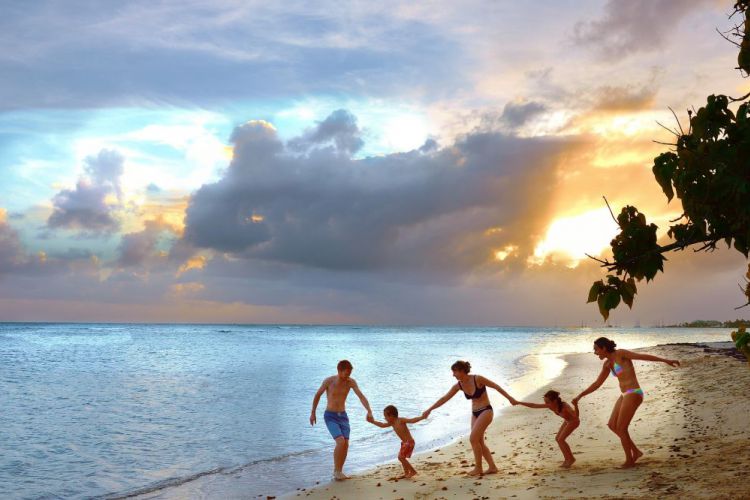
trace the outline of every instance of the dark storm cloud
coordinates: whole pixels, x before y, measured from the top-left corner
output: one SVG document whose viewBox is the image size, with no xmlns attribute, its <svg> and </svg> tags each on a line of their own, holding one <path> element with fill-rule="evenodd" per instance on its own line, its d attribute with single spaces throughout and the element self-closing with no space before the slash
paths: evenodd
<svg viewBox="0 0 750 500">
<path fill-rule="evenodd" d="M 262 122 L 250 122 L 236 129 L 232 137 L 236 153 L 222 180 L 202 186 L 192 197 L 186 211 L 184 240 L 194 246 L 228 252 L 246 258 L 266 259 L 329 269 L 428 268 L 451 272 L 483 264 L 492 254 L 492 245 L 527 243 L 532 236 L 536 217 L 547 212 L 550 191 L 555 185 L 554 171 L 559 155 L 573 144 L 570 139 L 520 138 L 493 132 L 472 133 L 441 149 L 435 145 L 426 153 L 419 150 L 357 160 L 332 148 L 314 149 L 302 156 L 286 150 L 273 128 Z M 486 229 L 502 225 L 506 231 L 489 236 Z"/>
<path fill-rule="evenodd" d="M 142 231 L 124 234 L 118 247 L 119 257 L 116 264 L 121 267 L 130 267 L 143 265 L 154 256 L 160 239 L 165 232 L 172 232 L 173 230 L 161 220 L 149 220 L 144 222 L 144 228 Z"/>
<path fill-rule="evenodd" d="M 618 62 L 620 58 L 634 53 L 658 50 L 677 27 L 681 20 L 699 7 L 715 2 L 711 0 L 609 0 L 605 6 L 603 15 L 600 19 L 580 22 L 575 25 L 573 36 L 574 43 L 588 47 L 605 59 L 611 59 L 611 62 Z"/>
<path fill-rule="evenodd" d="M 339 109 L 331 114 L 314 128 L 307 131 L 300 137 L 293 139 L 289 142 L 289 147 L 295 150 L 303 151 L 315 146 L 329 144 L 333 144 L 341 153 L 355 153 L 363 147 L 364 142 L 361 136 L 361 132 L 357 124 L 356 117 L 344 109 Z"/>
<path fill-rule="evenodd" d="M 0 275 L 16 269 L 24 264 L 28 259 L 17 232 L 0 217 Z"/>
<path fill-rule="evenodd" d="M 120 176 L 122 175 L 124 158 L 118 152 L 110 150 L 103 150 L 96 156 L 86 158 L 85 175 L 77 183 L 75 188 L 71 190 L 62 190 L 52 198 L 53 210 L 47 221 L 47 226 L 52 229 L 61 228 L 78 229 L 84 232 L 93 234 L 111 232 L 119 228 L 119 223 L 112 215 L 113 207 L 107 204 L 106 200 L 109 194 L 121 199 Z"/>
<path fill-rule="evenodd" d="M 513 128 L 519 127 L 523 125 L 532 118 L 539 115 L 547 110 L 547 106 L 538 102 L 531 101 L 522 103 L 510 102 L 504 106 L 500 119 L 508 125 Z"/>
</svg>

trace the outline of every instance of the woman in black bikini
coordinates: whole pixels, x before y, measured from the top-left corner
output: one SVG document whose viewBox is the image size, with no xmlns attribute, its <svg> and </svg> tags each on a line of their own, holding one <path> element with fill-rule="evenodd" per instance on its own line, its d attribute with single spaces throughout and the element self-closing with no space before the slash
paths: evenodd
<svg viewBox="0 0 750 500">
<path fill-rule="evenodd" d="M 497 469 L 489 449 L 484 440 L 484 435 L 493 418 L 493 410 L 486 389 L 491 386 L 511 402 L 514 406 L 518 402 L 497 384 L 486 378 L 478 375 L 469 376 L 470 363 L 465 361 L 457 361 L 452 366 L 453 375 L 458 381 L 444 396 L 423 413 L 424 418 L 428 417 L 431 411 L 443 405 L 459 392 L 463 391 L 466 398 L 472 400 L 472 413 L 470 441 L 475 459 L 475 468 L 467 474 L 472 476 L 497 473 Z M 482 460 L 483 456 L 488 466 L 487 470 L 483 472 Z"/>
</svg>

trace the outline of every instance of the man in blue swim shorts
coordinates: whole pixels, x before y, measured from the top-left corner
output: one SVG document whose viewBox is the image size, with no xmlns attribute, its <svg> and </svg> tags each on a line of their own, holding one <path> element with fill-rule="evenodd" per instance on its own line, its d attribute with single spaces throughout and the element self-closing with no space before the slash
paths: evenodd
<svg viewBox="0 0 750 500">
<path fill-rule="evenodd" d="M 367 419 L 372 418 L 372 412 L 366 398 L 360 390 L 355 380 L 351 378 L 352 364 L 346 360 L 341 360 L 337 366 L 337 375 L 326 378 L 314 396 L 310 418 L 311 425 L 316 424 L 316 409 L 322 394 L 326 392 L 327 400 L 327 406 L 324 415 L 325 424 L 336 443 L 334 451 L 334 463 L 333 480 L 349 479 L 343 472 L 343 466 L 347 456 L 350 431 L 350 426 L 345 407 L 346 400 L 350 389 L 357 395 L 367 412 Z"/>
</svg>

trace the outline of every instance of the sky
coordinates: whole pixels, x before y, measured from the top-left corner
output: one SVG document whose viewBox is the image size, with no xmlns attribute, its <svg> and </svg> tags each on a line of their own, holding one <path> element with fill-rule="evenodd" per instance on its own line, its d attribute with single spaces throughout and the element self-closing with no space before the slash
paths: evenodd
<svg viewBox="0 0 750 500">
<path fill-rule="evenodd" d="M 652 162 L 672 136 L 658 124 L 677 127 L 671 107 L 685 126 L 688 108 L 702 106 L 708 94 L 742 95 L 750 85 L 736 70 L 736 49 L 716 32 L 731 29 L 731 1 L 697 0 L 566 1 L 359 2 L 149 1 L 0 3 L 0 321 L 59 321 L 591 326 L 603 325 L 595 306 L 584 304 L 590 284 L 606 273 L 584 254 L 606 257 L 616 229 L 603 197 L 616 212 L 627 203 L 638 207 L 665 237 L 670 221 L 681 214 L 678 200 L 668 204 L 651 173 Z M 734 319 L 743 300 L 738 288 L 748 263 L 736 250 L 697 254 L 689 250 L 669 255 L 664 274 L 640 288 L 632 311 L 622 307 L 612 313 L 610 323 L 650 325 L 698 319 Z"/>
</svg>

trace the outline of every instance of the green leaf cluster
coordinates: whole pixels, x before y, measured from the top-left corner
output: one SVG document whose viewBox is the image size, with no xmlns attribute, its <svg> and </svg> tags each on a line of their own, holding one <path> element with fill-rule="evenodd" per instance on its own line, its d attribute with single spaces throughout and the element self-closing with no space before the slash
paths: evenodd
<svg viewBox="0 0 750 500">
<path fill-rule="evenodd" d="M 738 330 L 731 333 L 731 337 L 735 344 L 736 349 L 744 354 L 748 360 L 748 363 L 750 363 L 750 332 L 747 332 L 745 326 L 743 325 L 739 327 L 738 326 Z"/>
<path fill-rule="evenodd" d="M 626 303 L 628 307 L 632 308 L 634 297 L 637 292 L 637 287 L 633 278 L 623 280 L 616 276 L 608 275 L 606 281 L 602 280 L 594 282 L 589 292 L 587 303 L 596 302 L 600 312 L 604 319 L 608 319 L 609 311 L 617 307 L 621 300 Z"/>
</svg>

